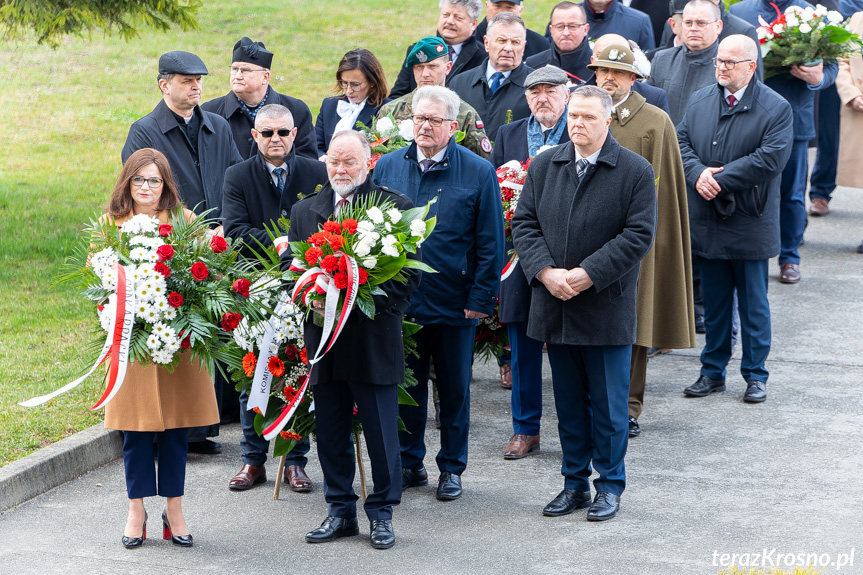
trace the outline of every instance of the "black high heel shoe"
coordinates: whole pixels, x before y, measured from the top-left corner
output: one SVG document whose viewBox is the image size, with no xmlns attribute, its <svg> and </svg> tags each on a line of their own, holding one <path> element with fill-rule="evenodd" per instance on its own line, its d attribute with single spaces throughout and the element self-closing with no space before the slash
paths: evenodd
<svg viewBox="0 0 863 575">
<path fill-rule="evenodd" d="M 170 525 L 167 518 L 166 510 L 164 510 L 162 514 L 163 528 L 163 539 L 165 540 L 170 539 L 173 544 L 184 547 L 189 547 L 193 546 L 193 538 L 191 534 L 180 536 L 173 535 Z"/>
<path fill-rule="evenodd" d="M 124 535 L 122 538 L 122 543 L 125 548 L 130 549 L 136 548 L 142 546 L 143 542 L 146 538 L 146 530 L 147 514 L 145 510 L 145 516 L 142 531 L 142 537 L 128 537 Z"/>
</svg>

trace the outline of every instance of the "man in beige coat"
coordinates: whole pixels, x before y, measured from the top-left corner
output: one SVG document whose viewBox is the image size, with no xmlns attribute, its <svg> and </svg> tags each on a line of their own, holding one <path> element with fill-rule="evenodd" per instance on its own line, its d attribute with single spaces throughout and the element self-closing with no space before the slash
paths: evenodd
<svg viewBox="0 0 863 575">
<path fill-rule="evenodd" d="M 842 105 L 840 113 L 840 142 L 838 162 L 837 183 L 842 186 L 863 188 L 863 170 L 860 166 L 860 149 L 863 144 L 863 56 L 858 52 L 849 58 L 840 60 L 838 74 L 836 80 L 836 88 Z M 858 12 L 852 16 L 848 25 L 849 30 L 857 34 L 863 34 L 863 12 Z M 863 254 L 863 241 L 857 248 L 857 252 Z"/>
<path fill-rule="evenodd" d="M 634 56 L 627 45 L 611 45 L 602 50 L 588 67 L 596 71 L 596 85 L 611 94 L 614 109 L 610 128 L 613 137 L 624 147 L 640 155 L 651 163 L 657 179 L 656 187 L 658 207 L 656 234 L 654 246 L 642 262 L 637 291 L 637 338 L 632 350 L 629 405 L 629 435 L 634 438 L 640 434 L 638 419 L 642 411 L 646 377 L 648 348 L 694 348 L 696 343 L 693 310 L 692 273 L 685 177 L 674 125 L 666 113 L 645 101 L 644 97 L 632 90 L 632 86 L 641 76 L 634 64 Z"/>
</svg>

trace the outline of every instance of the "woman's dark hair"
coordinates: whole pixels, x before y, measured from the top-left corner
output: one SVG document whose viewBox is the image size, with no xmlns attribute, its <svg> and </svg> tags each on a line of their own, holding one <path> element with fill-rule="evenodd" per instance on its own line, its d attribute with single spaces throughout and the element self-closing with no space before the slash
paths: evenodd
<svg viewBox="0 0 863 575">
<path fill-rule="evenodd" d="M 381 107 L 389 92 L 387 81 L 381 64 L 371 51 L 361 48 L 350 51 L 344 55 L 339 64 L 336 75 L 336 93 L 342 93 L 343 91 L 340 85 L 342 73 L 351 70 L 359 70 L 371 85 L 368 94 L 368 102 L 375 107 Z"/>
<path fill-rule="evenodd" d="M 114 187 L 106 211 L 110 217 L 125 217 L 133 211 L 134 201 L 131 194 L 131 180 L 144 166 L 155 164 L 159 170 L 163 181 L 158 207 L 159 211 L 168 210 L 172 211 L 183 204 L 175 183 L 169 163 L 165 155 L 161 152 L 152 148 L 143 148 L 133 153 L 126 161 Z"/>
</svg>

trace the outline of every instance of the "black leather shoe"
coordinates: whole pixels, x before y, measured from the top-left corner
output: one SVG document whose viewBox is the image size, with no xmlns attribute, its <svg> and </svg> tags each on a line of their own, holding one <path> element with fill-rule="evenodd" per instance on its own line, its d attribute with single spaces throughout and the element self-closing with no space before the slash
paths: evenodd
<svg viewBox="0 0 863 575">
<path fill-rule="evenodd" d="M 442 472 L 439 478 L 439 482 L 436 494 L 437 499 L 442 501 L 457 500 L 463 493 L 460 476 L 454 474 L 450 472 Z"/>
<path fill-rule="evenodd" d="M 209 455 L 220 454 L 222 450 L 222 447 L 220 443 L 209 440 L 202 440 L 204 441 L 190 442 L 188 444 L 188 452 L 191 453 L 204 454 Z"/>
<path fill-rule="evenodd" d="M 766 382 L 755 380 L 749 380 L 747 383 L 748 386 L 744 395 L 743 401 L 747 403 L 760 403 L 766 401 L 767 396 L 766 393 Z"/>
<path fill-rule="evenodd" d="M 615 517 L 620 507 L 620 500 L 619 496 L 606 492 L 597 492 L 593 502 L 588 510 L 587 519 L 590 521 L 603 521 Z"/>
<path fill-rule="evenodd" d="M 704 315 L 695 315 L 695 329 L 696 333 L 701 334 L 706 334 L 706 329 L 704 323 Z"/>
<path fill-rule="evenodd" d="M 703 397 L 715 392 L 721 392 L 726 390 L 725 381 L 723 380 L 714 380 L 704 375 L 700 375 L 694 384 L 684 389 L 684 395 L 691 397 Z"/>
<path fill-rule="evenodd" d="M 184 547 L 193 547 L 193 538 L 191 534 L 183 535 L 174 535 L 167 517 L 166 510 L 163 510 L 162 514 L 163 528 L 163 539 L 167 540 L 170 539 L 173 545 Z"/>
<path fill-rule="evenodd" d="M 124 535 L 121 540 L 124 547 L 130 549 L 136 548 L 142 546 L 143 542 L 146 538 L 146 525 L 148 516 L 145 510 L 145 516 L 142 529 L 142 537 L 128 537 Z"/>
<path fill-rule="evenodd" d="M 392 525 L 392 521 L 388 519 L 370 520 L 370 538 L 371 546 L 376 549 L 387 549 L 393 547 L 395 543 L 395 537 Z"/>
<path fill-rule="evenodd" d="M 402 468 L 402 490 L 412 487 L 428 485 L 428 475 L 426 469 L 422 466 L 418 469 Z"/>
<path fill-rule="evenodd" d="M 628 432 L 630 438 L 634 438 L 639 436 L 641 432 L 640 426 L 636 418 L 629 416 L 629 428 Z"/>
<path fill-rule="evenodd" d="M 590 491 L 583 492 L 573 489 L 564 488 L 550 503 L 546 505 L 542 512 L 546 516 L 561 516 L 569 514 L 578 509 L 586 507 L 591 503 Z"/>
<path fill-rule="evenodd" d="M 320 526 L 306 534 L 305 538 L 308 543 L 318 543 L 329 542 L 341 537 L 355 536 L 359 534 L 358 523 L 356 517 L 348 518 L 344 518 L 332 516 L 327 516 Z"/>
</svg>

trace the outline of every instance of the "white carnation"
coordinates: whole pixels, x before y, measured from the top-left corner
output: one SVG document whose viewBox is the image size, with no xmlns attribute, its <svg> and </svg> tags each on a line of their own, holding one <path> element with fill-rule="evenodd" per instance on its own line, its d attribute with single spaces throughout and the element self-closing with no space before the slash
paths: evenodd
<svg viewBox="0 0 863 575">
<path fill-rule="evenodd" d="M 816 4 L 815 12 L 814 12 L 816 16 L 824 16 L 828 14 L 828 9 L 824 6 L 820 4 L 818 4 L 817 6 Z"/>
<path fill-rule="evenodd" d="M 371 221 L 375 224 L 382 224 L 384 220 L 384 215 L 382 211 L 375 206 L 370 207 L 366 214 Z"/>
<path fill-rule="evenodd" d="M 412 221 L 410 225 L 410 228 L 412 236 L 424 237 L 426 230 L 426 223 L 421 219 L 417 218 Z"/>
<path fill-rule="evenodd" d="M 412 141 L 414 137 L 414 123 L 412 119 L 409 119 L 402 122 L 398 125 L 399 134 L 404 140 L 408 141 Z"/>
<path fill-rule="evenodd" d="M 828 22 L 832 25 L 837 25 L 843 22 L 844 19 L 841 13 L 832 10 L 827 12 L 827 18 Z"/>
<path fill-rule="evenodd" d="M 399 253 L 398 248 L 398 241 L 395 237 L 391 235 L 386 235 L 382 240 L 382 245 L 381 252 L 385 254 L 394 257 L 398 257 Z"/>
<path fill-rule="evenodd" d="M 362 261 L 362 265 L 366 270 L 374 269 L 377 264 L 377 259 L 374 257 L 367 257 Z"/>
<path fill-rule="evenodd" d="M 393 223 L 397 223 L 401 220 L 402 212 L 395 208 L 390 209 L 386 212 L 388 216 Z"/>
<path fill-rule="evenodd" d="M 377 119 L 376 126 L 378 132 L 382 133 L 387 132 L 391 130 L 395 127 L 392 121 L 387 117 Z"/>
<path fill-rule="evenodd" d="M 805 22 L 800 25 L 799 29 L 801 33 L 807 34 L 811 32 L 812 30 L 811 26 L 807 23 L 806 24 Z"/>
<path fill-rule="evenodd" d="M 363 220 L 357 223 L 357 232 L 361 235 L 372 232 L 374 229 L 374 225 L 370 222 L 366 220 Z"/>
<path fill-rule="evenodd" d="M 786 25 L 789 27 L 793 28 L 799 26 L 800 23 L 798 18 L 794 15 L 788 15 L 786 18 Z"/>
<path fill-rule="evenodd" d="M 355 255 L 361 258 L 364 258 L 370 254 L 372 242 L 367 241 L 370 236 L 366 236 L 354 246 Z"/>
</svg>

